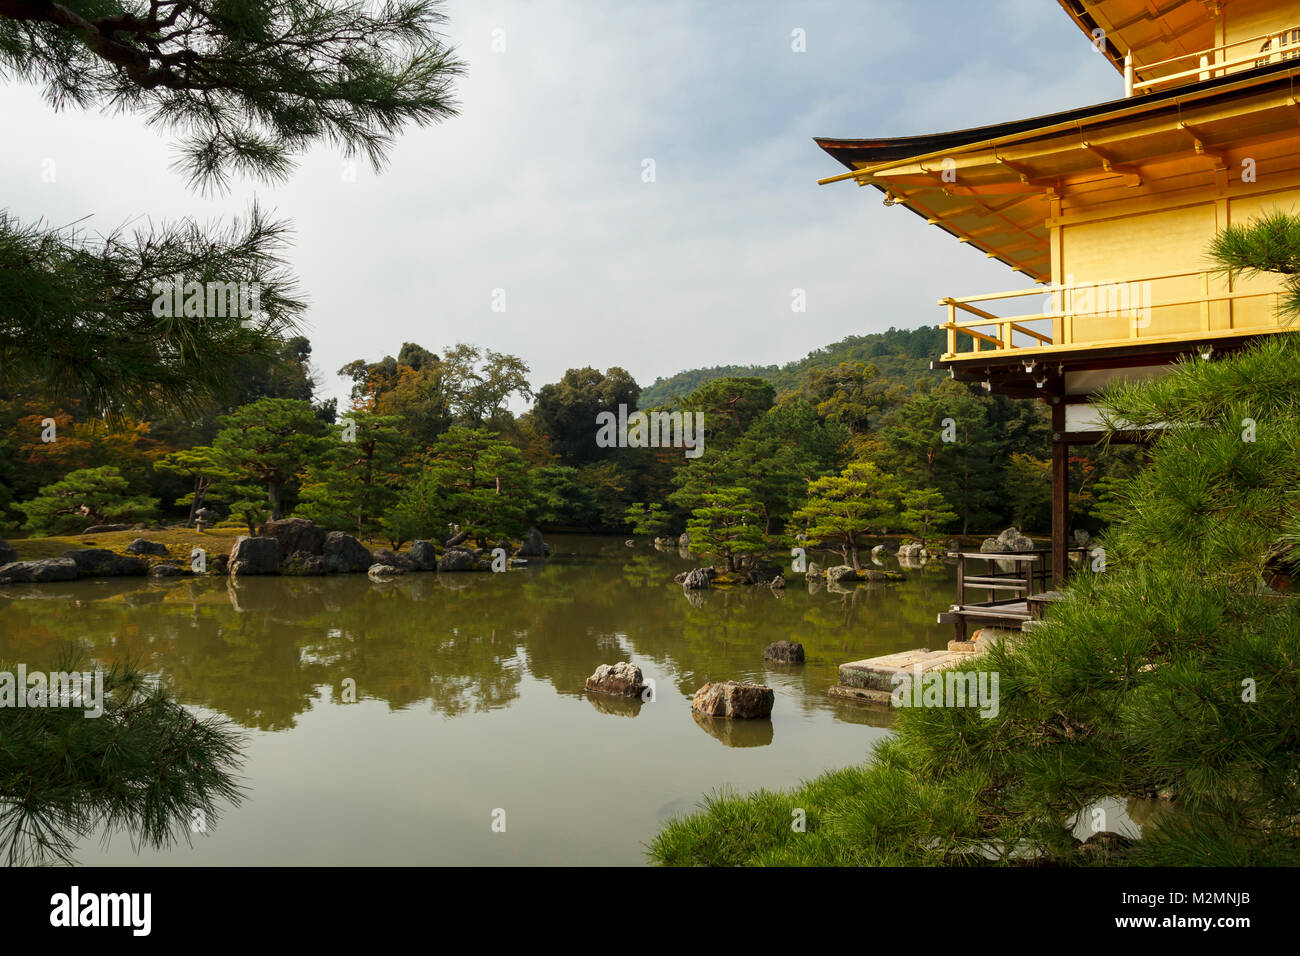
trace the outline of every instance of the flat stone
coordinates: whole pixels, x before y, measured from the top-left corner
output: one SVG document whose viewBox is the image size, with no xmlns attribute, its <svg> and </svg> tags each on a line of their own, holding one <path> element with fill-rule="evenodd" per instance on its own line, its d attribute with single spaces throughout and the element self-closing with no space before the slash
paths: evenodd
<svg viewBox="0 0 1300 956">
<path fill-rule="evenodd" d="M 142 538 L 136 538 L 126 546 L 125 550 L 131 554 L 143 554 L 155 556 L 168 556 L 168 550 L 165 545 Z"/>
<path fill-rule="evenodd" d="M 842 686 L 888 691 L 892 691 L 896 685 L 893 680 L 894 675 L 901 673 L 916 675 L 918 666 L 921 675 L 938 670 L 969 657 L 965 652 L 917 649 L 844 664 L 839 667 L 839 681 Z"/>
<path fill-rule="evenodd" d="M 134 576 L 147 574 L 149 566 L 140 557 L 120 555 L 108 549 L 96 548 L 66 550 L 62 556 L 75 562 L 80 577 Z"/>
<path fill-rule="evenodd" d="M 75 580 L 78 576 L 77 564 L 70 558 L 63 557 L 29 561 L 12 562 L 0 567 L 0 584 L 21 583 L 43 583 Z"/>
</svg>

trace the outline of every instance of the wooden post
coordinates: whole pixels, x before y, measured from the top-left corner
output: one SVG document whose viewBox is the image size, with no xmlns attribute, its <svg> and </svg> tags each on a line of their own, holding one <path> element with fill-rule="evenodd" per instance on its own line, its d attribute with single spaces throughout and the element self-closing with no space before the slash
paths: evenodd
<svg viewBox="0 0 1300 956">
<path fill-rule="evenodd" d="M 1069 447 L 1065 430 L 1065 407 L 1062 396 L 1053 396 L 1052 417 L 1052 573 L 1053 587 L 1059 589 L 1064 583 L 1068 562 L 1067 542 L 1069 518 L 1068 495 L 1069 474 L 1068 469 Z"/>
<path fill-rule="evenodd" d="M 1131 53 L 1125 57 L 1124 68 L 1125 92 L 1125 98 L 1131 98 L 1134 94 L 1134 82 L 1135 82 L 1133 61 Z"/>
</svg>

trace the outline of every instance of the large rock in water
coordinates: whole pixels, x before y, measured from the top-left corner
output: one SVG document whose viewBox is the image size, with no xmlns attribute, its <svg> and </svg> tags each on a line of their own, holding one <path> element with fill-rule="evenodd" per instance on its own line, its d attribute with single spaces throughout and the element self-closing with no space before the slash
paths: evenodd
<svg viewBox="0 0 1300 956">
<path fill-rule="evenodd" d="M 696 568 L 678 576 L 679 583 L 687 590 L 699 590 L 708 589 L 715 574 L 713 568 Z"/>
<path fill-rule="evenodd" d="M 165 545 L 142 538 L 136 538 L 131 543 L 126 546 L 125 550 L 130 554 L 144 554 L 156 556 L 168 556 L 168 551 Z"/>
<path fill-rule="evenodd" d="M 283 553 L 277 539 L 270 537 L 258 537 L 238 536 L 229 559 L 229 574 L 233 576 L 250 575 L 264 575 L 278 573 L 283 559 Z"/>
<path fill-rule="evenodd" d="M 76 580 L 78 574 L 77 565 L 72 559 L 64 557 L 38 560 L 11 562 L 0 568 L 0 584 L 23 583 L 44 583 Z"/>
<path fill-rule="evenodd" d="M 72 560 L 76 564 L 79 576 L 85 577 L 129 576 L 144 575 L 148 570 L 148 564 L 138 557 L 119 555 L 107 549 L 90 548 L 64 551 L 62 557 Z"/>
<path fill-rule="evenodd" d="M 774 702 L 774 691 L 769 687 L 732 681 L 707 683 L 696 692 L 691 704 L 695 711 L 707 716 L 734 719 L 753 719 L 770 717 Z"/>
<path fill-rule="evenodd" d="M 1031 538 L 1024 535 L 1017 529 L 1013 527 L 1005 530 L 995 538 L 989 537 L 981 544 L 980 551 L 984 553 L 1026 552 L 1034 550 L 1034 544 Z"/>
<path fill-rule="evenodd" d="M 587 692 L 617 696 L 640 697 L 646 688 L 641 669 L 627 662 L 620 662 L 613 665 L 601 664 L 585 682 Z"/>
<path fill-rule="evenodd" d="M 322 547 L 322 554 L 330 568 L 339 573 L 366 572 L 374 562 L 370 551 L 363 546 L 356 538 L 343 532 L 334 531 L 327 534 Z"/>
<path fill-rule="evenodd" d="M 387 581 L 407 573 L 406 569 L 400 567 L 387 564 L 378 563 L 371 566 L 368 570 L 368 576 L 371 580 L 378 581 Z"/>
<path fill-rule="evenodd" d="M 265 522 L 259 530 L 260 536 L 274 538 L 279 542 L 282 554 L 291 555 L 297 552 L 306 552 L 312 555 L 321 555 L 327 532 L 307 519 L 290 517 Z"/>
<path fill-rule="evenodd" d="M 452 572 L 484 570 L 487 566 L 482 563 L 474 553 L 464 549 L 455 548 L 447 550 L 437 562 L 437 571 L 442 572 Z"/>
<path fill-rule="evenodd" d="M 376 564 L 392 567 L 404 572 L 416 570 L 418 565 L 410 555 L 398 553 L 388 549 L 377 549 L 372 552 L 372 567 Z"/>
<path fill-rule="evenodd" d="M 545 543 L 540 530 L 535 527 L 531 527 L 518 554 L 522 557 L 546 557 L 551 551 L 550 546 Z"/>
<path fill-rule="evenodd" d="M 417 540 L 412 543 L 410 551 L 411 558 L 419 571 L 434 571 L 437 567 L 438 557 L 435 544 L 426 540 Z"/>
<path fill-rule="evenodd" d="M 846 565 L 841 565 L 828 568 L 825 573 L 826 580 L 829 585 L 836 585 L 846 578 L 850 581 L 854 581 L 858 580 L 858 574 L 853 567 Z"/>
<path fill-rule="evenodd" d="M 802 644 L 786 640 L 782 640 L 768 645 L 763 652 L 763 660 L 780 663 L 801 664 L 805 663 L 805 652 Z"/>
<path fill-rule="evenodd" d="M 18 553 L 4 540 L 0 538 L 0 566 L 14 562 L 18 560 Z"/>
</svg>

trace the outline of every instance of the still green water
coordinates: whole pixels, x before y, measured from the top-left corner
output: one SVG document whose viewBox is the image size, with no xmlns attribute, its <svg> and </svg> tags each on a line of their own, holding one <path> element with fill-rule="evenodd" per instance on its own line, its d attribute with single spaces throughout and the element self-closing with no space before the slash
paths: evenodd
<svg viewBox="0 0 1300 956">
<path fill-rule="evenodd" d="M 671 577 L 701 561 L 608 537 L 555 537 L 553 558 L 507 574 L 414 574 L 380 585 L 361 575 L 321 578 L 200 579 L 158 582 L 124 579 L 0 588 L 0 660 L 51 671 L 71 643 L 105 664 L 127 656 L 161 677 L 187 706 L 226 716 L 242 729 L 246 799 L 186 844 L 163 850 L 133 848 L 129 833 L 100 834 L 79 847 L 78 863 L 219 865 L 642 864 L 645 844 L 669 817 L 689 811 L 709 792 L 791 786 L 831 768 L 861 762 L 888 725 L 888 713 L 827 698 L 842 662 L 914 647 L 942 648 L 952 633 L 934 615 L 954 598 L 953 570 L 940 564 L 905 570 L 905 582 L 810 593 L 799 576 L 783 594 L 763 587 L 687 594 Z M 707 680 L 759 681 L 775 688 L 776 701 L 771 721 L 707 721 L 692 714 L 689 697 Z M 644 704 L 585 695 L 584 682 L 599 664 L 630 660 L 656 685 L 656 700 Z M 761 650 L 780 638 L 803 642 L 809 661 L 800 667 L 764 664 Z M 492 828 L 504 810 L 505 833 Z"/>
</svg>

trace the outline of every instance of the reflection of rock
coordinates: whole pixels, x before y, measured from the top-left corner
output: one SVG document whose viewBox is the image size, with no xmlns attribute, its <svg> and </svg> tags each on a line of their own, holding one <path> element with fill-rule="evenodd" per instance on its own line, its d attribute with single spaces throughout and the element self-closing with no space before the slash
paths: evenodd
<svg viewBox="0 0 1300 956">
<path fill-rule="evenodd" d="M 775 591 L 780 591 L 786 589 L 786 581 L 783 575 L 779 574 L 769 582 L 769 587 Z"/>
<path fill-rule="evenodd" d="M 692 700 L 692 706 L 695 711 L 708 716 L 735 719 L 754 719 L 770 717 L 774 702 L 774 691 L 769 687 L 732 681 L 707 683 L 696 692 Z"/>
<path fill-rule="evenodd" d="M 805 663 L 805 651 L 802 644 L 786 640 L 782 640 L 768 645 L 763 652 L 763 660 L 781 663 L 800 664 Z"/>
<path fill-rule="evenodd" d="M 643 706 L 643 702 L 640 697 L 623 697 L 593 693 L 586 696 L 596 710 L 601 713 L 629 717 L 634 717 L 638 716 Z"/>
<path fill-rule="evenodd" d="M 586 690 L 591 693 L 628 697 L 641 695 L 645 688 L 642 672 L 640 668 L 627 662 L 620 662 L 613 665 L 602 664 L 598 666 L 594 674 L 586 679 Z"/>
<path fill-rule="evenodd" d="M 705 607 L 708 601 L 708 592 L 704 590 L 697 590 L 683 589 L 683 594 L 688 602 L 693 608 L 701 608 Z"/>
<path fill-rule="evenodd" d="M 0 584 L 23 583 L 39 583 L 75 580 L 78 575 L 78 566 L 72 559 L 64 557 L 44 559 L 35 561 L 18 561 L 9 563 L 0 568 Z"/>
<path fill-rule="evenodd" d="M 232 550 L 229 561 L 229 572 L 231 576 L 250 575 L 264 575 L 278 573 L 283 557 L 279 541 L 270 537 L 257 537 L 239 536 Z"/>
<path fill-rule="evenodd" d="M 85 577 L 133 576 L 146 574 L 148 568 L 145 562 L 138 557 L 119 555 L 107 549 L 89 548 L 64 551 L 63 557 L 73 560 L 77 567 L 79 576 Z"/>
<path fill-rule="evenodd" d="M 774 737 L 774 728 L 771 720 L 741 721 L 710 717 L 693 711 L 692 715 L 697 725 L 728 747 L 754 747 L 771 745 Z"/>
</svg>

